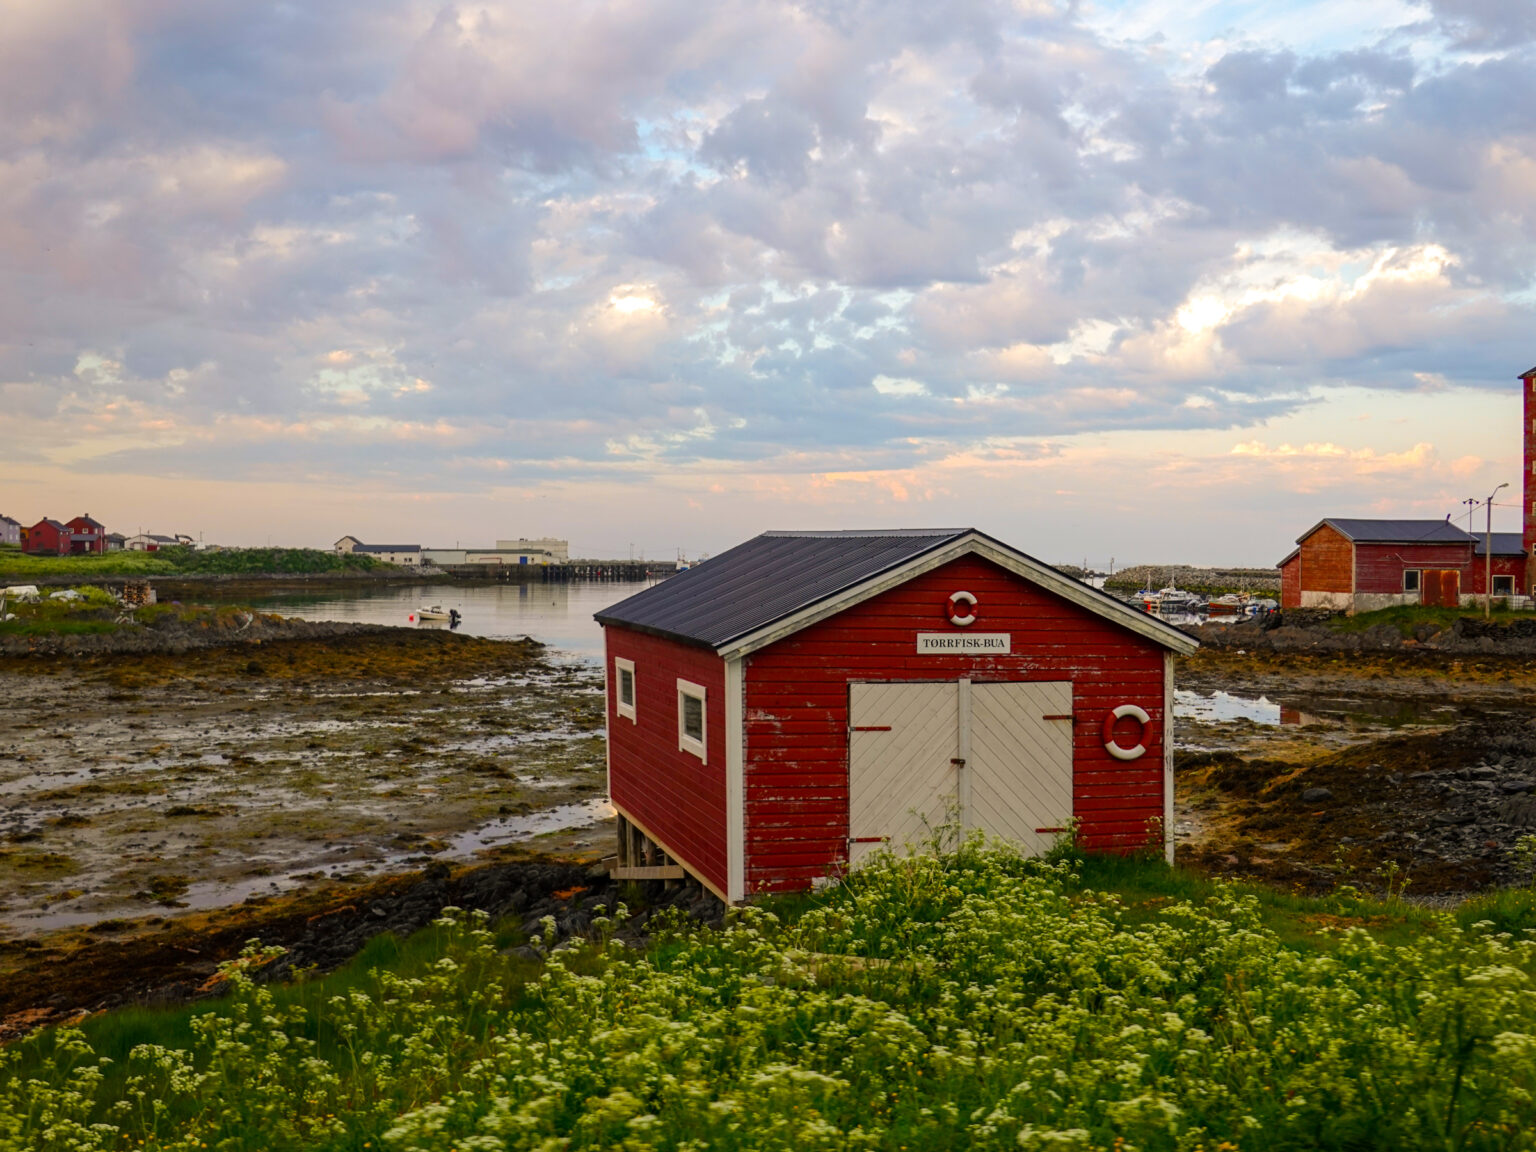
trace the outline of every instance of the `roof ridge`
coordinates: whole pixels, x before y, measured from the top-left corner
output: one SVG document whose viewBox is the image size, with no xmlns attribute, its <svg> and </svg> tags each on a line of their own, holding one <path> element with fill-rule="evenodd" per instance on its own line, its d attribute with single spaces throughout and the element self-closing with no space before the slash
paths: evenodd
<svg viewBox="0 0 1536 1152">
<path fill-rule="evenodd" d="M 906 528 L 900 529 L 798 530 L 771 530 L 760 533 L 760 536 L 779 538 L 841 538 L 920 537 L 941 537 L 962 535 L 976 530 L 972 528 Z"/>
</svg>

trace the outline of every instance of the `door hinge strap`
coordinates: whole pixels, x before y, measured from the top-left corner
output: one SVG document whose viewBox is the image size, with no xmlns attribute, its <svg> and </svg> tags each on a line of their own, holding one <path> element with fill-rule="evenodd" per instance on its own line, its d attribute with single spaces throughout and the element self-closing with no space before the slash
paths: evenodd
<svg viewBox="0 0 1536 1152">
<path fill-rule="evenodd" d="M 1048 714 L 1041 717 L 1044 720 L 1075 720 L 1074 714 Z"/>
<path fill-rule="evenodd" d="M 849 837 L 847 842 L 851 844 L 866 843 L 884 843 L 889 841 L 889 836 L 873 836 L 869 837 Z"/>
<path fill-rule="evenodd" d="M 892 726 L 852 726 L 851 730 L 855 732 L 884 732 L 893 731 Z"/>
</svg>

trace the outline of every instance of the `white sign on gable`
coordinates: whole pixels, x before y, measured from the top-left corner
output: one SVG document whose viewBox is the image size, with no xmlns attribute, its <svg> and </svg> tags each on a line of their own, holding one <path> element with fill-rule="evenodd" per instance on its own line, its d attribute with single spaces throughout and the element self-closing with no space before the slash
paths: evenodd
<svg viewBox="0 0 1536 1152">
<path fill-rule="evenodd" d="M 917 633 L 916 652 L 920 655 L 1011 655 L 1011 633 Z"/>
</svg>

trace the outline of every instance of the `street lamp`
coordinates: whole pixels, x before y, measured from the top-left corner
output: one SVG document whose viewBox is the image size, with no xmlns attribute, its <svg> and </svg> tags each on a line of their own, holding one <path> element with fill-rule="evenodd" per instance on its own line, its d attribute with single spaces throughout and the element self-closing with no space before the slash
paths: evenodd
<svg viewBox="0 0 1536 1152">
<path fill-rule="evenodd" d="M 1485 620 L 1491 619 L 1491 569 L 1492 555 L 1491 530 L 1491 511 L 1495 495 L 1504 488 L 1509 487 L 1508 483 L 1502 483 L 1493 490 L 1487 501 L 1487 513 L 1485 535 L 1485 593 L 1484 597 L 1485 613 Z"/>
</svg>

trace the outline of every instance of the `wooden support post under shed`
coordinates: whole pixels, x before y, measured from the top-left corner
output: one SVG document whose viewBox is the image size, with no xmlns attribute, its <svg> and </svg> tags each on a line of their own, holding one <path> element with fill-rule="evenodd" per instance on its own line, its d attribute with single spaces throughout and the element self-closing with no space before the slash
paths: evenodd
<svg viewBox="0 0 1536 1152">
<path fill-rule="evenodd" d="M 618 862 L 610 873 L 612 879 L 639 881 L 651 880 L 680 881 L 686 877 L 686 871 L 636 825 L 621 814 L 617 817 L 618 831 Z"/>
</svg>

